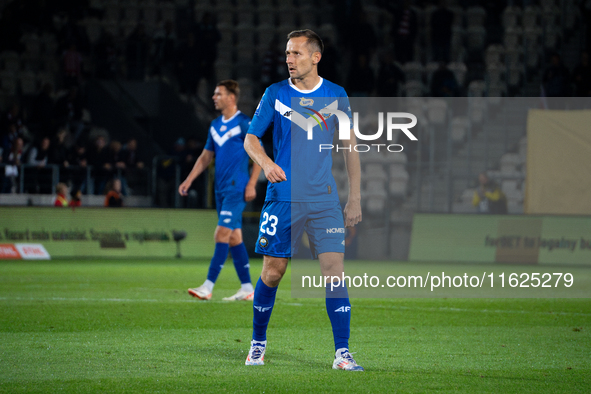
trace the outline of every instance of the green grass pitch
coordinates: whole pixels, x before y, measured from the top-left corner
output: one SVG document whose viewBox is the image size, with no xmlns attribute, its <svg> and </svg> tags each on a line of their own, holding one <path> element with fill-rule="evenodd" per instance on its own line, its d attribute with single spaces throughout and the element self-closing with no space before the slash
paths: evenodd
<svg viewBox="0 0 591 394">
<path fill-rule="evenodd" d="M 0 262 L 0 392 L 4 393 L 189 392 L 199 393 L 234 392 L 359 392 L 376 393 L 391 392 L 510 393 L 514 392 L 591 393 L 591 302 L 587 299 L 353 299 L 351 350 L 366 372 L 356 373 L 332 370 L 333 340 L 323 299 L 294 299 L 290 297 L 289 271 L 280 287 L 269 329 L 265 367 L 248 367 L 244 365 L 251 335 L 252 303 L 225 303 L 220 300 L 238 290 L 238 282 L 231 261 L 227 262 L 217 283 L 211 303 L 199 301 L 187 295 L 186 289 L 201 284 L 206 275 L 208 261 L 171 260 L 167 261 L 91 261 Z M 261 269 L 261 260 L 255 260 L 250 263 L 254 283 Z"/>
</svg>

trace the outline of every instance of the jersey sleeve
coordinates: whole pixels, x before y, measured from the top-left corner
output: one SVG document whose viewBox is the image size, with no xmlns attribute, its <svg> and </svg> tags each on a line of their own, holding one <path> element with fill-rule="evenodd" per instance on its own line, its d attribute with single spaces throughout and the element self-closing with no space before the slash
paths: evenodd
<svg viewBox="0 0 591 394">
<path fill-rule="evenodd" d="M 253 134 L 259 138 L 263 136 L 271 123 L 272 123 L 275 109 L 274 108 L 274 96 L 270 90 L 270 88 L 267 88 L 256 110 L 248 131 L 249 134 Z"/>
<path fill-rule="evenodd" d="M 241 122 L 240 124 L 241 132 L 241 136 L 244 138 L 248 132 L 251 123 L 251 119 L 246 116 L 245 116 Z"/>
<path fill-rule="evenodd" d="M 338 109 L 341 111 L 346 113 L 350 121 L 351 128 L 352 128 L 353 122 L 352 116 L 352 112 L 349 99 L 344 89 L 342 89 L 340 96 L 339 94 L 338 103 Z"/>
<path fill-rule="evenodd" d="M 214 145 L 212 137 L 211 132 L 208 131 L 208 136 L 205 144 L 204 149 L 211 151 L 215 151 Z"/>
</svg>

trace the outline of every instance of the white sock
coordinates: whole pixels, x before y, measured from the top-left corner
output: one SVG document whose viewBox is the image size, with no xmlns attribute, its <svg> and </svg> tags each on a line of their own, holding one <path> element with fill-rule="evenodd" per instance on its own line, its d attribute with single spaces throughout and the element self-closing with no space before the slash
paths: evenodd
<svg viewBox="0 0 591 394">
<path fill-rule="evenodd" d="M 340 348 L 336 350 L 335 357 L 338 357 L 342 355 L 342 353 L 344 353 L 348 351 L 348 349 L 346 348 Z"/>
<path fill-rule="evenodd" d="M 209 289 L 210 293 L 212 291 L 214 286 L 214 282 L 211 281 L 207 279 L 204 283 L 203 286 L 204 286 L 208 289 Z"/>
<path fill-rule="evenodd" d="M 245 283 L 241 285 L 241 290 L 245 291 L 246 292 L 250 293 L 254 291 L 254 289 L 252 285 L 252 283 Z"/>
</svg>

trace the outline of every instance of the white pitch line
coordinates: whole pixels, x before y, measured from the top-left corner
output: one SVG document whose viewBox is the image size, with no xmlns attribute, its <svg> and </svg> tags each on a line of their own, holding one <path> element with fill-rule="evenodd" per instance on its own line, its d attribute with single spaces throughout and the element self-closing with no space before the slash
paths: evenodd
<svg viewBox="0 0 591 394">
<path fill-rule="evenodd" d="M 42 298 L 24 297 L 0 297 L 0 301 L 65 301 L 88 302 L 108 302 L 151 303 L 193 303 L 197 305 L 216 304 L 227 304 L 231 301 L 212 300 L 201 301 L 190 299 L 171 299 L 167 300 L 161 299 L 132 299 L 110 298 L 77 298 L 55 297 Z M 397 306 L 395 305 L 389 306 L 365 305 L 357 307 L 360 309 L 386 309 L 435 312 L 462 312 L 506 314 L 529 314 L 552 315 L 583 316 L 590 317 L 591 313 L 571 312 L 562 312 L 554 311 L 550 312 L 536 311 L 495 310 L 483 309 L 482 310 L 461 308 L 445 307 L 436 308 L 428 307 L 418 307 Z M 279 301 L 275 304 L 294 306 L 302 306 L 305 304 L 299 303 L 292 303 Z M 308 307 L 315 306 L 324 308 L 325 304 L 309 304 Z"/>
</svg>

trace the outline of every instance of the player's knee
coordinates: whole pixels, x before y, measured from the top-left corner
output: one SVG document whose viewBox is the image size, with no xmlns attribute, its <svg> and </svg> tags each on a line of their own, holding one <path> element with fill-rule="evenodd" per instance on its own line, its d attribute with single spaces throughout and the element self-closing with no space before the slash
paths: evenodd
<svg viewBox="0 0 591 394">
<path fill-rule="evenodd" d="M 216 243 L 229 243 L 231 238 L 232 230 L 224 227 L 218 226 L 215 231 L 214 235 L 214 239 Z"/>
<path fill-rule="evenodd" d="M 234 230 L 231 235 L 230 238 L 229 243 L 231 247 L 237 246 L 243 242 L 242 235 L 241 233 L 235 230 Z"/>
<path fill-rule="evenodd" d="M 272 287 L 276 287 L 280 282 L 282 278 L 284 273 L 279 270 L 275 269 L 270 269 L 262 273 L 262 279 L 264 283 L 268 286 Z"/>
</svg>

